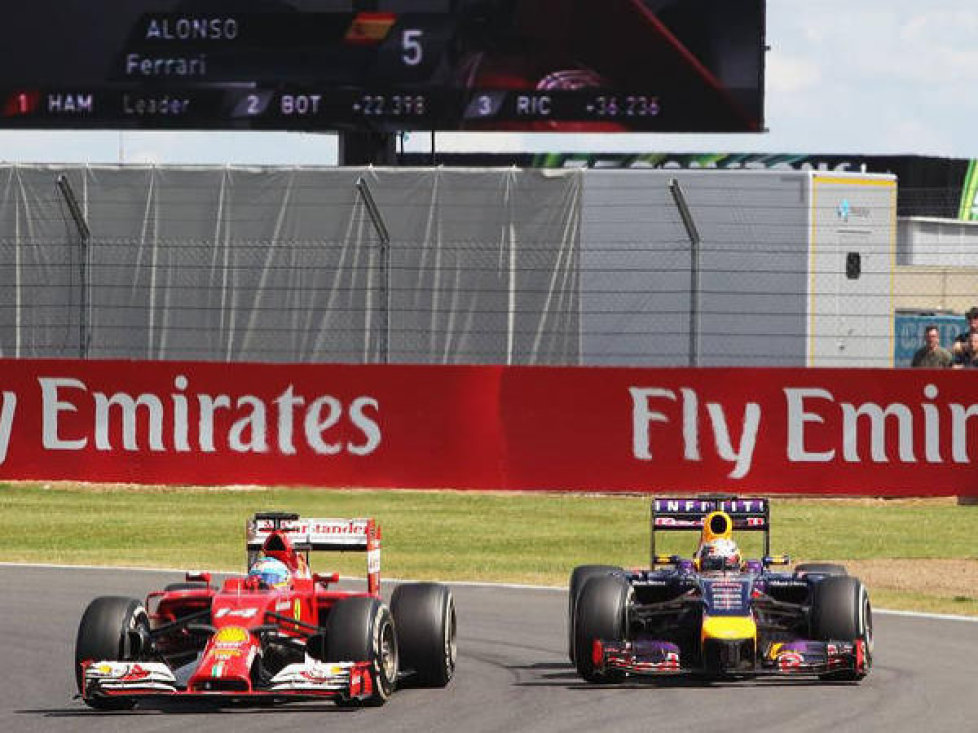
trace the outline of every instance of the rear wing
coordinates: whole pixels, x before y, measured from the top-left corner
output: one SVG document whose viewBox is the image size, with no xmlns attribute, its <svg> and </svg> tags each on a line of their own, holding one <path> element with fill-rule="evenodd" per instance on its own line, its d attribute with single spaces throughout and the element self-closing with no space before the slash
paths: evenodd
<svg viewBox="0 0 978 733">
<path fill-rule="evenodd" d="M 287 534 L 294 548 L 298 550 L 329 551 L 368 551 L 371 547 L 371 540 L 379 540 L 380 536 L 379 530 L 374 520 L 369 518 L 301 518 L 295 514 L 265 513 L 257 514 L 246 523 L 247 550 L 260 550 L 266 538 L 276 530 Z"/>
<path fill-rule="evenodd" d="M 702 529 L 704 517 L 713 511 L 722 511 L 728 514 L 732 521 L 734 531 L 759 531 L 764 533 L 763 544 L 763 553 L 765 557 L 770 556 L 770 526 L 769 499 L 757 497 L 740 497 L 724 495 L 706 495 L 708 496 L 655 498 L 651 504 L 650 527 L 651 532 L 650 547 L 652 565 L 656 565 L 656 550 L 655 541 L 656 531 L 698 531 Z"/>
<path fill-rule="evenodd" d="M 246 523 L 246 540 L 250 566 L 253 556 L 263 549 L 266 538 L 275 532 L 285 533 L 294 550 L 306 552 L 313 551 L 358 551 L 367 553 L 368 588 L 371 593 L 379 593 L 380 583 L 381 531 L 373 518 L 302 518 L 297 514 L 273 512 L 258 513 Z"/>
</svg>

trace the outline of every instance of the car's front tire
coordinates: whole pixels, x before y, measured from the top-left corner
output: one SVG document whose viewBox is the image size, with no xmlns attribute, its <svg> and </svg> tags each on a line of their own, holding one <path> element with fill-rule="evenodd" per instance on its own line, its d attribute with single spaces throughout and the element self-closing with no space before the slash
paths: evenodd
<svg viewBox="0 0 978 733">
<path fill-rule="evenodd" d="M 617 682 L 624 678 L 624 674 L 617 670 L 598 670 L 593 659 L 594 640 L 611 641 L 624 641 L 627 626 L 626 617 L 631 587 L 621 575 L 599 575 L 588 580 L 583 586 L 575 609 L 574 632 L 575 665 L 579 675 L 589 682 Z"/>
<path fill-rule="evenodd" d="M 75 674 L 78 691 L 84 696 L 84 682 L 81 663 L 88 660 L 137 661 L 143 652 L 139 639 L 149 638 L 149 623 L 147 614 L 141 602 L 130 598 L 110 596 L 96 598 L 87 607 L 80 621 L 75 644 Z M 121 697 L 84 697 L 84 702 L 92 708 L 104 710 L 131 709 L 135 703 L 134 699 Z"/>
<path fill-rule="evenodd" d="M 570 576 L 568 587 L 568 614 L 567 618 L 568 642 L 568 654 L 571 664 L 575 663 L 575 640 L 574 623 L 576 608 L 583 586 L 589 579 L 621 571 L 621 567 L 606 565 L 582 565 L 574 568 Z"/>
<path fill-rule="evenodd" d="M 847 575 L 827 577 L 815 585 L 810 620 L 812 638 L 820 640 L 859 641 L 863 643 L 866 656 L 865 669 L 822 675 L 823 679 L 858 681 L 865 677 L 870 666 L 873 647 L 873 626 L 871 605 L 867 590 L 859 579 Z"/>
<path fill-rule="evenodd" d="M 367 705 L 378 706 L 384 704 L 395 689 L 398 670 L 398 653 L 396 632 L 390 610 L 378 599 L 370 597 L 355 597 L 338 601 L 329 612 L 325 625 L 327 661 L 333 662 L 370 661 L 373 695 L 362 702 Z"/>
</svg>

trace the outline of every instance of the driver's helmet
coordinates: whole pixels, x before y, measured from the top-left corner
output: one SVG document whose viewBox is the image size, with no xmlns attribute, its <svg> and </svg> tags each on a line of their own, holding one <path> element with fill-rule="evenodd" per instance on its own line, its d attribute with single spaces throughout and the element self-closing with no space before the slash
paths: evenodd
<svg viewBox="0 0 978 733">
<path fill-rule="evenodd" d="M 249 578 L 254 578 L 261 584 L 270 588 L 286 588 L 289 582 L 290 576 L 288 568 L 284 563 L 277 559 L 269 557 L 261 557 L 251 567 L 248 574 Z"/>
<path fill-rule="evenodd" d="M 699 571 L 735 570 L 740 568 L 742 563 L 741 553 L 733 540 L 725 538 L 719 538 L 703 543 L 699 548 L 696 555 Z"/>
</svg>

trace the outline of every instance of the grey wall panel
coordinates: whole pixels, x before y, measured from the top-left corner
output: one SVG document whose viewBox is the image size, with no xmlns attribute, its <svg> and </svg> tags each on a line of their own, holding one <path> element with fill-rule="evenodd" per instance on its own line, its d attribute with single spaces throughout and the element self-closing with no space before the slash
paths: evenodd
<svg viewBox="0 0 978 733">
<path fill-rule="evenodd" d="M 973 268 L 978 266 L 978 222 L 947 219 L 937 219 L 918 217 L 905 217 L 898 220 L 897 261 L 899 265 Z"/>
<path fill-rule="evenodd" d="M 735 171 L 588 170 L 585 174 L 582 232 L 582 311 L 584 362 L 599 364 L 688 365 L 690 352 L 691 258 L 689 239 L 669 189 L 670 179 L 678 179 L 700 236 L 699 324 L 699 365 L 803 365 L 808 234 L 805 216 L 805 174 Z"/>
<path fill-rule="evenodd" d="M 510 195 L 512 230 L 511 241 L 516 251 L 511 260 L 512 285 L 510 289 L 511 341 L 507 347 L 507 364 L 577 364 L 580 360 L 580 340 L 579 299 L 581 195 L 583 176 L 581 171 L 538 171 L 528 170 L 515 177 Z"/>
<path fill-rule="evenodd" d="M 578 236 L 580 172 L 543 173 L 510 169 L 421 169 L 373 172 L 374 195 L 391 233 L 391 360 L 400 362 L 568 364 L 577 362 L 579 351 L 576 277 Z"/>
<path fill-rule="evenodd" d="M 0 351 L 7 356 L 75 356 L 79 351 L 82 301 L 80 240 L 53 182 L 64 172 L 78 195 L 92 231 L 89 261 L 88 355 L 95 357 L 215 360 L 687 366 L 690 360 L 690 311 L 697 311 L 699 365 L 879 365 L 891 337 L 893 180 L 884 176 L 829 176 L 816 201 L 813 173 L 772 171 L 305 168 L 261 168 L 0 166 Z M 691 258 L 688 238 L 669 188 L 671 178 L 679 180 L 701 238 L 698 293 L 691 299 Z M 386 251 L 357 181 L 362 180 L 371 193 L 391 240 Z M 844 257 L 851 250 L 864 254 L 862 277 L 851 281 L 844 276 Z M 848 223 L 839 219 L 842 196 L 848 201 Z"/>
<path fill-rule="evenodd" d="M 505 359 L 507 335 L 507 298 L 510 242 L 504 236 L 508 217 L 507 198 L 510 184 L 505 173 L 432 169 L 425 171 L 393 171 L 377 177 L 376 198 L 391 231 L 391 360 L 402 363 L 429 361 L 436 363 L 499 363 Z"/>
<path fill-rule="evenodd" d="M 93 234 L 87 264 L 89 291 L 87 355 L 97 358 L 200 359 L 204 360 L 463 363 L 578 363 L 577 282 L 581 172 L 542 173 L 512 169 L 478 170 L 339 168 L 265 168 L 0 166 L 0 351 L 19 356 L 77 356 L 80 350 L 82 248 L 54 184 L 59 173 L 69 176 Z M 392 237 L 387 253 L 356 182 L 364 180 Z"/>
<path fill-rule="evenodd" d="M 77 237 L 67 221 L 68 213 L 56 190 L 56 170 L 44 166 L 44 176 L 35 175 L 31 168 L 7 167 L 0 170 L 0 190 L 4 198 L 0 205 L 0 352 L 5 356 L 30 357 L 75 357 L 80 354 L 80 323 L 81 285 L 79 277 L 80 250 Z"/>
</svg>

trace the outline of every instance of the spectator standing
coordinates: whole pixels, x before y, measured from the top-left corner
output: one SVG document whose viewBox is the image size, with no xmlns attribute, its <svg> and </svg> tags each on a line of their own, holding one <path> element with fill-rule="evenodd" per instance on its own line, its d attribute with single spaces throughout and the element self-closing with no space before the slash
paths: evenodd
<svg viewBox="0 0 978 733">
<path fill-rule="evenodd" d="M 947 368 L 952 365 L 953 357 L 950 351 L 940 346 L 940 331 L 936 325 L 926 325 L 924 332 L 924 345 L 916 351 L 911 362 L 911 366 L 917 368 Z"/>
<path fill-rule="evenodd" d="M 978 332 L 971 332 L 968 336 L 967 344 L 959 354 L 955 355 L 953 368 L 974 368 L 978 369 Z"/>
<path fill-rule="evenodd" d="M 952 345 L 952 353 L 956 356 L 968 346 L 969 334 L 978 333 L 978 306 L 972 306 L 965 314 L 968 325 L 968 329 L 957 336 Z"/>
</svg>

